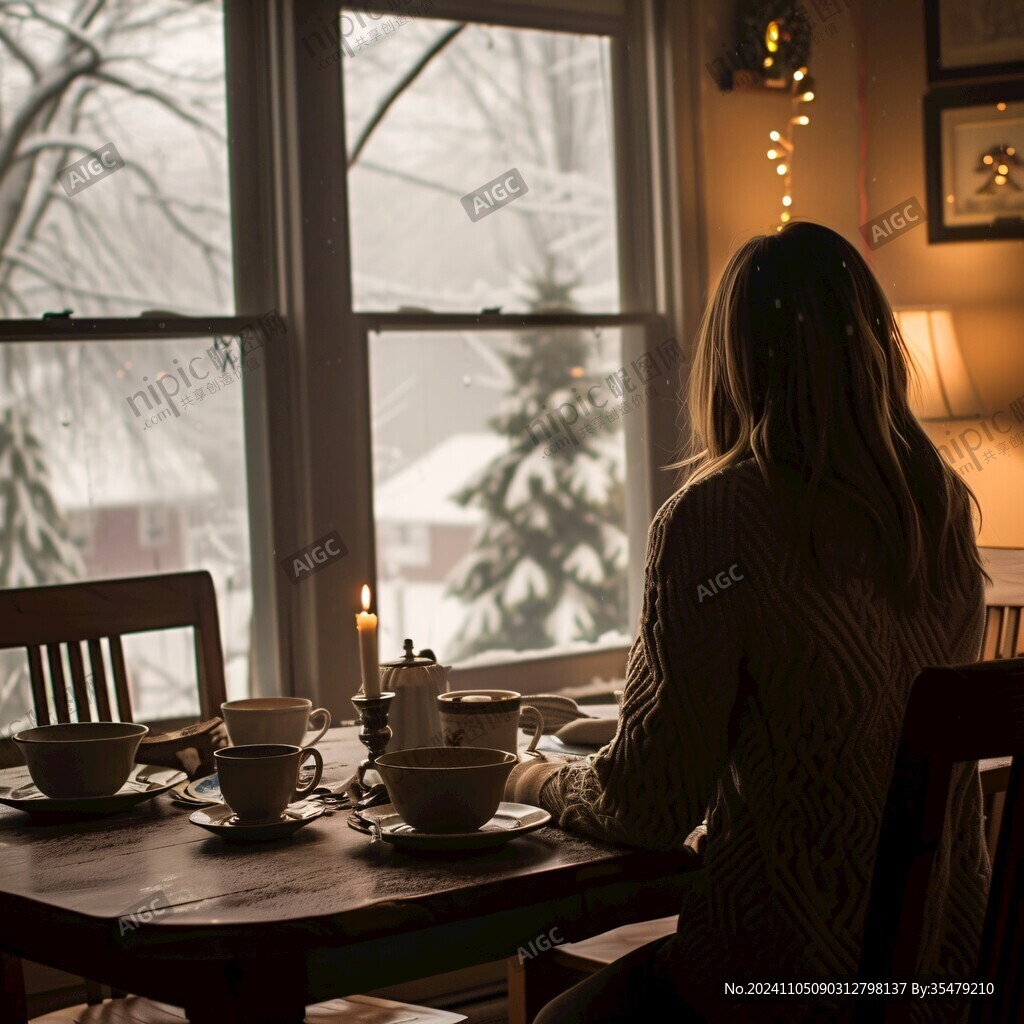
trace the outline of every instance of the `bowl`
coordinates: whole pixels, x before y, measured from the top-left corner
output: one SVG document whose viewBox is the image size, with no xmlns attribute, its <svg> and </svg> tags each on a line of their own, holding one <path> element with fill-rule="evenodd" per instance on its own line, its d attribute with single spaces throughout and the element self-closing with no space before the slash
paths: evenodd
<svg viewBox="0 0 1024 1024">
<path fill-rule="evenodd" d="M 392 803 L 405 822 L 416 830 L 431 833 L 463 833 L 476 831 L 494 815 L 502 798 L 506 781 L 518 758 L 510 752 L 479 747 L 424 747 L 386 753 L 376 759 L 376 766 L 388 790 Z"/>
<path fill-rule="evenodd" d="M 128 779 L 140 743 L 149 730 L 145 725 L 120 722 L 98 722 L 94 723 L 68 723 L 36 727 L 17 733 L 13 738 L 21 751 L 34 784 L 45 796 L 57 799 L 108 796 L 117 793 Z"/>
</svg>

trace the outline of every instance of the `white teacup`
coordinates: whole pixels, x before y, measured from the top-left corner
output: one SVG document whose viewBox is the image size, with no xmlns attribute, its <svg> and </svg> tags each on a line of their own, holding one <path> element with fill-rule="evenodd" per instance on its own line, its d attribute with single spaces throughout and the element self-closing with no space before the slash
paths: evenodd
<svg viewBox="0 0 1024 1024">
<path fill-rule="evenodd" d="M 214 752 L 220 788 L 225 802 L 241 821 L 253 823 L 278 821 L 289 803 L 303 799 L 319 784 L 324 764 L 320 752 L 314 748 L 301 748 L 295 745 L 279 744 L 261 744 L 227 747 Z M 296 788 L 302 762 L 311 756 L 315 763 L 314 777 L 304 787 Z"/>
<path fill-rule="evenodd" d="M 283 744 L 300 747 L 314 745 L 322 738 L 330 726 L 331 718 L 329 711 L 323 708 L 313 709 L 311 700 L 295 697 L 261 697 L 222 702 L 221 711 L 232 745 Z M 312 719 L 322 720 L 322 726 L 314 738 L 305 740 L 306 732 L 318 727 Z"/>
<path fill-rule="evenodd" d="M 441 693 L 437 699 L 444 745 L 496 749 L 516 754 L 518 750 L 518 734 L 521 712 L 535 718 L 534 732 L 526 752 L 533 753 L 544 730 L 544 719 L 536 708 L 522 704 L 522 695 L 516 691 L 496 690 L 464 690 Z"/>
</svg>

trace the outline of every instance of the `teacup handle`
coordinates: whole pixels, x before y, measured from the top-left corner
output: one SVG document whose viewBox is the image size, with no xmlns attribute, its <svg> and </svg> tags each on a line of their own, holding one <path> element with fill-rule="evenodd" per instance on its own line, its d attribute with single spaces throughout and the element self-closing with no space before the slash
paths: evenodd
<svg viewBox="0 0 1024 1024">
<path fill-rule="evenodd" d="M 322 776 L 323 768 L 323 762 L 321 754 L 315 747 L 307 747 L 302 749 L 300 761 L 300 772 L 302 766 L 306 760 L 310 756 L 314 759 L 315 765 L 314 777 L 306 786 L 296 789 L 294 795 L 295 800 L 301 799 L 305 797 L 314 789 L 318 786 Z"/>
<path fill-rule="evenodd" d="M 326 708 L 316 708 L 309 713 L 307 724 L 307 730 L 311 730 L 317 727 L 312 724 L 315 717 L 320 716 L 324 723 L 318 734 L 306 745 L 311 747 L 321 740 L 331 725 L 331 714 Z"/>
<path fill-rule="evenodd" d="M 531 740 L 525 751 L 526 754 L 534 754 L 536 751 L 536 747 L 544 731 L 545 723 L 542 715 L 534 706 L 523 705 L 520 710 L 522 715 L 532 715 L 536 717 L 536 722 L 533 735 Z"/>
</svg>

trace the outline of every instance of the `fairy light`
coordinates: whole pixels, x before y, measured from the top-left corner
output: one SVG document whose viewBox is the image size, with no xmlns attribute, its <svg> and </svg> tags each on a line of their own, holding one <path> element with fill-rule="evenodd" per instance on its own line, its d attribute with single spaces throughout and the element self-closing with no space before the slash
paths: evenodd
<svg viewBox="0 0 1024 1024">
<path fill-rule="evenodd" d="M 795 145 L 793 130 L 795 126 L 806 126 L 810 124 L 810 117 L 802 111 L 803 106 L 814 101 L 816 91 L 807 67 L 803 66 L 793 71 L 791 85 L 791 114 L 785 136 L 779 130 L 773 130 L 768 134 L 773 146 L 767 152 L 768 160 L 775 164 L 776 174 L 783 179 L 782 210 L 775 230 L 779 231 L 793 218 L 790 210 L 793 205 L 792 184 L 792 167 Z M 765 35 L 765 45 L 770 54 L 777 52 L 780 33 L 778 24 L 773 21 L 768 24 Z M 769 66 L 770 57 L 765 59 L 765 65 Z"/>
</svg>

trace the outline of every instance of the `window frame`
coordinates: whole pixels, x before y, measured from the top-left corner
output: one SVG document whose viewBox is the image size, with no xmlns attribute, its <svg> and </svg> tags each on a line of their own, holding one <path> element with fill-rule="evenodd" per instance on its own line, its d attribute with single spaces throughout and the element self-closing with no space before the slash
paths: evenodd
<svg viewBox="0 0 1024 1024">
<path fill-rule="evenodd" d="M 225 85 L 228 140 L 227 148 L 235 307 L 235 315 L 146 317 L 54 317 L 35 319 L 0 319 L 0 344 L 131 340 L 146 343 L 170 339 L 238 336 L 242 329 L 267 310 L 278 308 L 274 279 L 245 257 L 248 245 L 258 244 L 266 235 L 266 217 L 239 217 L 238 210 L 263 210 L 259 200 L 268 193 L 265 166 L 253 175 L 238 154 L 240 141 L 250 139 L 253 128 L 263 122 L 256 108 L 269 109 L 265 99 L 247 108 L 242 101 L 248 92 L 242 64 L 231 59 L 240 39 L 254 27 L 245 20 L 246 0 L 224 0 Z M 265 571 L 266 560 L 260 546 L 268 534 L 268 525 L 259 511 L 266 508 L 270 473 L 263 431 L 265 401 L 261 376 L 243 378 L 243 432 L 247 464 L 247 485 L 250 526 L 250 562 L 253 585 L 253 621 L 264 627 L 276 619 L 276 610 L 257 586 L 257 567 Z M 277 629 L 260 628 L 252 631 L 250 688 L 253 694 L 277 693 Z M 173 728 L 181 721 L 176 717 L 154 723 Z M 173 296 L 166 297 L 166 304 L 173 307 Z M 267 338 L 267 349 L 277 338 Z"/>
<path fill-rule="evenodd" d="M 705 282 L 694 110 L 699 87 L 696 66 L 673 70 L 671 49 L 698 26 L 696 13 L 659 0 L 630 0 L 621 15 L 608 15 L 608 0 L 589 10 L 486 0 L 432 0 L 431 16 L 514 27 L 608 35 L 612 40 L 615 176 L 620 208 L 631 211 L 619 236 L 622 313 L 576 315 L 354 313 L 352 303 L 347 214 L 347 175 L 341 76 L 323 72 L 301 53 L 298 31 L 324 0 L 224 0 L 229 173 L 236 308 L 236 316 L 155 319 L 119 318 L 0 322 L 0 342 L 128 338 L 142 340 L 234 334 L 265 309 L 278 309 L 288 328 L 285 335 L 267 339 L 264 372 L 244 382 L 243 399 L 253 601 L 252 694 L 299 693 L 329 708 L 336 721 L 354 716 L 349 699 L 359 687 L 359 658 L 353 617 L 363 582 L 376 589 L 368 345 L 375 330 L 511 330 L 536 327 L 643 327 L 653 341 L 690 338 Z M 649 402 L 626 434 L 626 457 L 633 471 L 627 487 L 627 525 L 630 547 L 629 617 L 635 622 L 641 605 L 647 527 L 654 510 L 675 490 L 674 475 L 658 471 L 675 457 L 680 435 L 680 404 Z M 527 693 L 624 673 L 626 647 L 559 655 L 453 672 L 454 686 L 501 685 Z M 292 586 L 277 563 L 333 528 L 339 530 L 350 553 L 328 570 Z M 636 331 L 625 331 L 624 363 L 639 356 L 649 343 Z M 367 0 L 343 6 L 387 13 L 387 0 Z M 696 228 L 682 238 L 680 215 Z M 685 344 L 680 378 L 686 374 L 689 347 Z"/>
<path fill-rule="evenodd" d="M 615 173 L 620 209 L 629 208 L 628 233 L 619 233 L 622 313 L 565 315 L 353 312 L 349 256 L 347 168 L 342 75 L 323 72 L 299 50 L 298 29 L 323 7 L 317 0 L 295 0 L 277 11 L 278 54 L 293 88 L 290 107 L 276 120 L 291 137 L 281 140 L 281 151 L 297 185 L 289 194 L 299 213 L 294 222 L 311 226 L 301 237 L 303 273 L 284 300 L 304 364 L 291 369 L 305 378 L 300 390 L 307 400 L 302 423 L 278 423 L 271 433 L 288 428 L 301 449 L 301 436 L 320 440 L 291 464 L 309 466 L 303 507 L 275 505 L 276 536 L 288 535 L 300 523 L 311 523 L 303 536 L 310 539 L 337 525 L 351 553 L 330 572 L 318 574 L 293 593 L 282 595 L 281 620 L 305 624 L 309 643 L 300 650 L 301 635 L 279 638 L 291 667 L 320 682 L 315 698 L 350 717 L 347 698 L 358 689 L 358 653 L 355 630 L 347 628 L 363 582 L 377 588 L 373 509 L 368 345 L 374 330 L 448 331 L 468 327 L 476 331 L 563 326 L 584 328 L 642 326 L 652 341 L 681 336 L 674 281 L 679 263 L 669 226 L 659 230 L 654 217 L 673 215 L 671 127 L 666 119 L 669 53 L 663 31 L 668 10 L 662 0 L 629 3 L 621 16 L 473 0 L 432 0 L 431 16 L 525 28 L 603 34 L 612 39 Z M 654 509 L 675 489 L 669 474 L 651 468 L 670 463 L 677 452 L 679 405 L 669 401 L 648 404 L 643 419 L 626 431 L 627 459 L 633 470 L 627 491 L 627 528 L 630 546 L 630 618 L 635 621 L 641 605 L 647 527 Z M 475 686 L 500 677 L 504 685 L 525 693 L 567 685 L 580 675 L 616 678 L 624 673 L 626 646 L 583 654 L 552 654 L 533 659 L 452 671 L 452 686 Z M 623 357 L 626 364 L 650 346 L 640 331 L 627 331 Z M 387 13 L 388 0 L 358 0 L 340 6 Z M 282 409 L 283 394 L 270 401 L 270 413 Z M 275 494 L 296 493 L 291 487 L 274 486 Z M 271 371 L 267 380 L 283 389 L 283 382 Z M 337 481 L 350 484 L 346 496 Z M 344 393 L 345 403 L 330 400 Z"/>
</svg>

